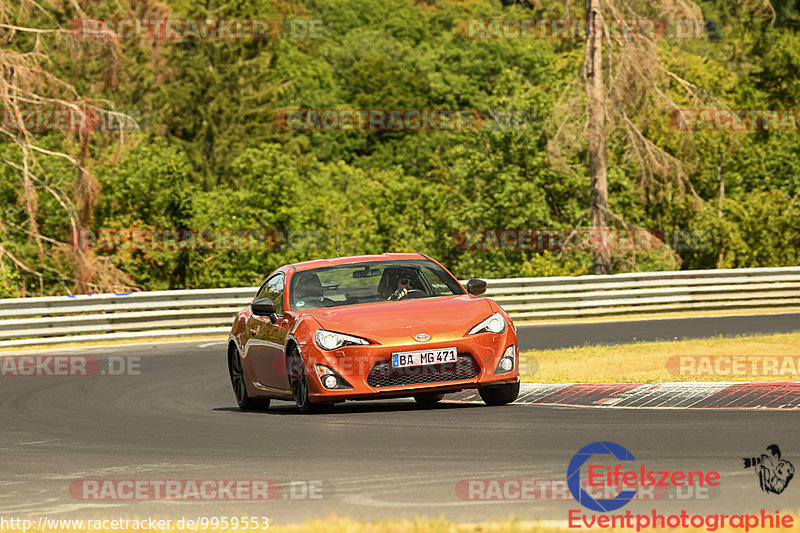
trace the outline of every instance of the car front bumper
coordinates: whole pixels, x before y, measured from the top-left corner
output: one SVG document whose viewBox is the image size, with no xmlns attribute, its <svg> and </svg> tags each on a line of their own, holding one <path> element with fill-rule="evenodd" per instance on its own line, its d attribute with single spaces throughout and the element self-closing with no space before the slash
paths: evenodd
<svg viewBox="0 0 800 533">
<path fill-rule="evenodd" d="M 509 327 L 501 334 L 485 333 L 454 339 L 445 339 L 432 342 L 394 345 L 390 346 L 382 345 L 347 346 L 336 350 L 324 351 L 312 343 L 301 346 L 309 389 L 309 396 L 312 402 L 342 401 L 352 399 L 372 399 L 408 396 L 430 392 L 448 392 L 491 385 L 515 383 L 519 381 L 519 357 L 517 339 L 513 328 Z M 391 353 L 446 348 L 457 348 L 458 362 L 391 369 Z M 316 370 L 316 364 L 325 365 L 333 370 L 353 388 L 329 389 L 324 387 Z M 514 346 L 514 368 L 506 372 L 496 372 L 500 360 L 508 346 Z"/>
</svg>

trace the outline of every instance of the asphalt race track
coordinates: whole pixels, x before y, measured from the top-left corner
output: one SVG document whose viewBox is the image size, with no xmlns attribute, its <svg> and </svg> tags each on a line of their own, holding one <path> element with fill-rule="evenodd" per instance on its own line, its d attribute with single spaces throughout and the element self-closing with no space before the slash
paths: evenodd
<svg viewBox="0 0 800 533">
<path fill-rule="evenodd" d="M 241 413 L 236 406 L 226 372 L 224 342 L 194 341 L 42 351 L 96 356 L 102 370 L 111 359 L 140 362 L 140 368 L 126 375 L 83 377 L 0 377 L 0 516 L 34 516 L 88 518 L 133 517 L 268 516 L 273 525 L 338 514 L 367 519 L 403 516 L 441 516 L 460 521 L 481 521 L 512 516 L 566 521 L 568 509 L 582 509 L 567 493 L 557 490 L 536 501 L 482 501 L 469 498 L 463 490 L 468 479 L 564 480 L 569 459 L 583 446 L 604 439 L 624 445 L 641 463 L 654 470 L 716 470 L 722 475 L 719 489 L 693 494 L 664 494 L 656 501 L 634 501 L 623 509 L 638 512 L 738 513 L 763 509 L 797 510 L 800 481 L 795 480 L 781 496 L 761 493 L 755 472 L 742 468 L 742 457 L 759 456 L 769 444 L 779 443 L 785 458 L 800 466 L 800 414 L 795 410 L 642 410 L 520 405 L 490 408 L 473 403 L 450 402 L 429 410 L 421 410 L 411 400 L 338 404 L 331 414 L 300 416 L 290 402 L 275 402 L 267 413 Z M 228 480 L 271 479 L 282 484 L 281 494 L 275 501 L 85 501 L 73 488 L 84 480 Z M 549 348 L 559 336 L 567 342 L 587 342 L 594 327 L 580 326 L 586 339 L 539 327 L 532 345 Z M 774 318 L 766 318 L 764 326 L 781 327 Z M 623 327 L 643 337 L 642 328 Z M 756 316 L 747 320 L 750 327 L 762 320 Z"/>
</svg>

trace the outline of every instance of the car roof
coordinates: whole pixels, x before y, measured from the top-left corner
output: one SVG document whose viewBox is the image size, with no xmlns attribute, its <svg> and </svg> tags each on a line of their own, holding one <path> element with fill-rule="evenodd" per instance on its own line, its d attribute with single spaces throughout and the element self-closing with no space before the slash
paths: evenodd
<svg viewBox="0 0 800 533">
<path fill-rule="evenodd" d="M 430 260 L 425 256 L 418 253 L 384 253 L 386 254 L 353 256 L 314 260 L 297 263 L 292 264 L 296 271 L 301 271 L 338 265 L 365 262 L 387 260 Z"/>
</svg>

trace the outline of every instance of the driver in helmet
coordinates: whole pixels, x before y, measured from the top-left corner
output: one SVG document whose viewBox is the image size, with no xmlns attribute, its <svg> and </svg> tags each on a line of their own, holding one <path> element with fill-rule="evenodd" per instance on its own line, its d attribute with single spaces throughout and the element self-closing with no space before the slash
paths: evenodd
<svg viewBox="0 0 800 533">
<path fill-rule="evenodd" d="M 392 295 L 387 299 L 392 300 L 399 300 L 405 297 L 408 293 L 408 292 L 414 288 L 412 279 L 409 277 L 399 277 L 397 281 L 397 285 L 396 289 Z"/>
<path fill-rule="evenodd" d="M 387 280 L 387 287 L 390 294 L 386 300 L 400 300 L 407 296 L 410 291 L 420 289 L 417 279 L 416 272 L 412 269 L 403 268 L 391 273 Z"/>
</svg>

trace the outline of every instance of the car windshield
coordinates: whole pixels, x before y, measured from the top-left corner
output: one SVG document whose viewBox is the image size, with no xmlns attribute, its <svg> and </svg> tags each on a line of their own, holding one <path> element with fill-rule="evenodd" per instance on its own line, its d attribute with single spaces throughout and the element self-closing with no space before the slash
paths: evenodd
<svg viewBox="0 0 800 533">
<path fill-rule="evenodd" d="M 292 277 L 290 291 L 290 307 L 299 310 L 350 305 L 362 303 L 385 302 L 390 306 L 396 300 L 403 300 L 465 294 L 463 287 L 445 270 L 432 261 L 396 261 L 364 262 L 322 268 L 298 272 Z"/>
</svg>

